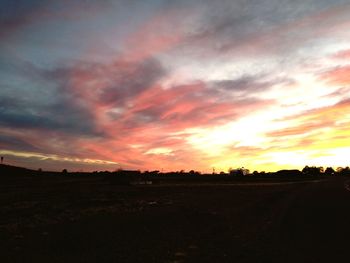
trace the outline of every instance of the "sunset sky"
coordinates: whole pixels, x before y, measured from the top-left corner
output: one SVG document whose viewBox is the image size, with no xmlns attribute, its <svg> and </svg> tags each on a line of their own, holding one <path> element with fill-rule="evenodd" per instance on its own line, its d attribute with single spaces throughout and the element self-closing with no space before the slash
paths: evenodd
<svg viewBox="0 0 350 263">
<path fill-rule="evenodd" d="M 350 166 L 350 0 L 171 0 L 115 0 L 65 0 L 58 1 L 2 0 L 0 8 L 0 154 L 5 157 L 5 163 L 33 168 L 56 170 L 114 170 L 119 168 L 149 170 L 198 170 L 204 172 L 226 170 L 230 167 L 244 167 L 254 170 L 274 171 L 283 168 L 301 168 L 306 165 L 336 166 Z"/>
</svg>

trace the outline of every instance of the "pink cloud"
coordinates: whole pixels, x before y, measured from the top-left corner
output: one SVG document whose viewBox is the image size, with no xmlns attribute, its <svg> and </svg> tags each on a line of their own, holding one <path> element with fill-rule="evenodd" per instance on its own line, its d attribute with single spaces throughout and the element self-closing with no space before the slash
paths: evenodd
<svg viewBox="0 0 350 263">
<path fill-rule="evenodd" d="M 174 30 L 171 21 L 181 18 L 181 12 L 173 11 L 154 17 L 137 31 L 130 35 L 127 41 L 127 49 L 116 56 L 110 64 L 88 63 L 82 62 L 53 73 L 55 79 L 60 85 L 61 91 L 66 96 L 70 98 L 69 102 L 80 107 L 89 112 L 89 116 L 92 120 L 78 120 L 82 122 L 91 121 L 102 135 L 88 138 L 80 137 L 63 132 L 54 132 L 43 129 L 32 129 L 32 133 L 28 133 L 23 140 L 32 142 L 34 146 L 48 153 L 52 152 L 65 156 L 73 156 L 115 161 L 126 168 L 153 169 L 183 169 L 197 167 L 203 167 L 207 164 L 187 142 L 187 135 L 173 135 L 182 132 L 186 129 L 215 126 L 232 121 L 270 105 L 273 102 L 245 97 L 230 97 L 229 91 L 211 89 L 207 83 L 198 81 L 191 84 L 174 86 L 166 88 L 161 85 L 159 80 L 167 76 L 168 71 L 153 57 L 161 52 L 171 49 L 182 41 L 184 36 L 181 27 Z M 168 155 L 156 154 L 147 154 L 148 150 L 161 147 L 170 149 L 173 154 Z M 119 111 L 113 115 L 115 108 Z"/>
<path fill-rule="evenodd" d="M 228 100 L 229 93 L 225 90 L 220 91 L 212 90 L 205 82 L 196 82 L 191 84 L 165 88 L 153 81 L 145 82 L 145 86 L 139 87 L 123 80 L 124 85 L 131 85 L 129 90 L 122 92 L 123 86 L 115 85 L 122 81 L 116 75 L 121 74 L 120 78 L 139 79 L 143 72 L 136 70 L 141 62 L 116 61 L 112 66 L 104 65 L 83 67 L 79 66 L 76 71 L 72 70 L 71 79 L 72 95 L 76 100 L 86 104 L 94 117 L 97 128 L 105 134 L 103 138 L 94 140 L 83 140 L 74 144 L 90 156 L 100 159 L 115 161 L 126 167 L 136 167 L 142 169 L 156 168 L 161 166 L 167 169 L 174 167 L 185 168 L 186 164 L 182 163 L 186 156 L 194 156 L 196 151 L 186 142 L 186 136 L 175 136 L 172 134 L 180 132 L 188 128 L 209 127 L 229 122 L 270 105 L 272 101 L 262 101 L 255 99 L 241 98 Z M 148 150 L 161 147 L 169 148 L 175 154 L 167 155 L 155 155 L 145 154 Z M 120 94 L 114 100 L 107 100 L 99 95 L 109 89 L 112 85 L 111 95 Z M 113 118 L 107 116 L 116 107 L 120 107 L 121 111 Z M 199 156 L 196 164 L 201 163 Z"/>
<path fill-rule="evenodd" d="M 300 124 L 295 126 L 279 130 L 272 131 L 266 134 L 271 137 L 285 137 L 297 135 L 305 135 L 311 132 L 318 131 L 325 128 L 339 128 L 335 121 L 341 120 L 344 112 L 350 112 L 350 100 L 348 99 L 339 102 L 334 105 L 316 109 L 311 110 L 303 112 L 288 118 L 286 120 L 290 121 L 294 121 Z"/>
<path fill-rule="evenodd" d="M 350 49 L 346 49 L 348 50 L 343 50 L 338 52 L 335 54 L 331 55 L 331 58 L 343 60 L 347 60 L 350 59 Z"/>
<path fill-rule="evenodd" d="M 325 72 L 320 75 L 320 78 L 326 81 L 331 84 L 336 85 L 349 85 L 350 83 L 350 66 L 340 66 L 335 68 L 334 68 Z"/>
<path fill-rule="evenodd" d="M 145 22 L 139 29 L 128 36 L 124 42 L 126 50 L 123 55 L 127 59 L 133 61 L 139 61 L 153 56 L 158 53 L 163 52 L 172 48 L 182 41 L 184 38 L 184 34 L 182 26 L 179 22 L 183 16 L 189 13 L 178 9 L 171 9 L 166 11 L 160 12 L 153 17 L 148 21 Z"/>
</svg>

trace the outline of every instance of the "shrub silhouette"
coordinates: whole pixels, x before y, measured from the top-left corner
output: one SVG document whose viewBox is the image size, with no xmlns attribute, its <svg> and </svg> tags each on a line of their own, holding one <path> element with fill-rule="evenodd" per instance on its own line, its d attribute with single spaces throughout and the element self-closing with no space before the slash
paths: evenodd
<svg viewBox="0 0 350 263">
<path fill-rule="evenodd" d="M 331 167 L 327 167 L 325 171 L 325 175 L 334 175 L 335 174 L 335 170 Z"/>
<path fill-rule="evenodd" d="M 310 166 L 305 166 L 302 171 L 303 174 L 305 175 L 312 176 L 316 176 L 321 175 L 321 174 L 323 171 L 323 167 L 318 167 L 314 166 L 308 167 Z"/>
</svg>

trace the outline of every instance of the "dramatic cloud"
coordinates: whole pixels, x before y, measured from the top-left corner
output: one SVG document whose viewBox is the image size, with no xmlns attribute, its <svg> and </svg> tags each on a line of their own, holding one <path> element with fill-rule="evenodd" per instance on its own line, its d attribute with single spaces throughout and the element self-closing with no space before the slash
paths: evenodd
<svg viewBox="0 0 350 263">
<path fill-rule="evenodd" d="M 61 170 L 63 166 L 72 169 L 161 169 L 170 170 L 193 169 L 207 171 L 243 166 L 263 170 L 273 170 L 283 167 L 300 168 L 305 164 L 345 165 L 343 155 L 349 152 L 348 134 L 350 119 L 349 113 L 350 86 L 349 49 L 350 6 L 347 0 L 330 1 L 326 0 L 206 1 L 84 1 L 78 0 L 65 2 L 51 1 L 5 1 L 0 8 L 0 152 L 9 162 L 30 167 Z"/>
<path fill-rule="evenodd" d="M 55 104 L 43 106 L 31 105 L 29 101 L 21 101 L 14 98 L 4 98 L 8 101 L 11 101 L 11 104 L 5 102 L 0 109 L 0 125 L 9 126 L 13 128 L 28 129 L 45 129 L 58 131 L 63 130 L 67 132 L 73 132 L 79 134 L 94 134 L 95 132 L 93 124 L 91 121 L 91 115 L 87 112 L 72 103 L 68 100 L 62 100 L 55 102 Z"/>
<path fill-rule="evenodd" d="M 325 72 L 322 75 L 323 79 L 325 79 L 329 84 L 334 85 L 349 86 L 350 84 L 350 65 L 346 66 L 340 66 Z"/>
</svg>

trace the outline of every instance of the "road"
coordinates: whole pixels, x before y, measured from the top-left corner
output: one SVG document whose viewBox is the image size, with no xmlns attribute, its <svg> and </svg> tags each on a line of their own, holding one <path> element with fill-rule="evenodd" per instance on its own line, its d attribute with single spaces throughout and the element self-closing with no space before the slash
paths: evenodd
<svg viewBox="0 0 350 263">
<path fill-rule="evenodd" d="M 36 182 L 32 180 L 11 181 L 11 185 L 2 184 L 0 196 L 0 244 L 1 262 L 166 262 L 170 263 L 191 262 L 348 262 L 350 241 L 350 203 L 349 178 L 330 178 L 316 181 L 289 183 L 237 185 L 167 186 L 120 187 L 106 184 L 102 181 L 91 180 L 45 181 Z"/>
</svg>

